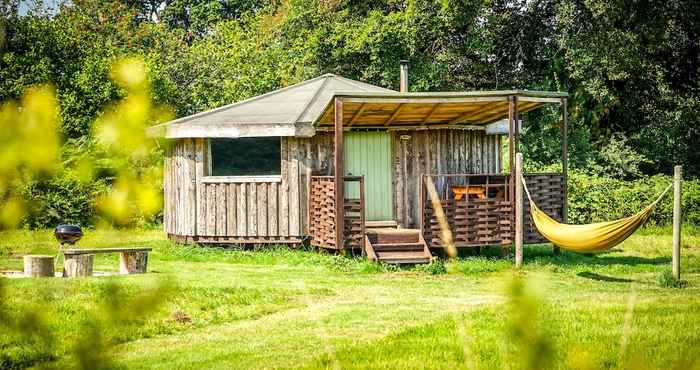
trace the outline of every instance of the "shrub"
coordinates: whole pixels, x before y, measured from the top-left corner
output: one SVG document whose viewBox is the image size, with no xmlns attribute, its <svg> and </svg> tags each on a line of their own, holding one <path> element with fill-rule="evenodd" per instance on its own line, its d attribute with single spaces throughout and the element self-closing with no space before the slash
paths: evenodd
<svg viewBox="0 0 700 370">
<path fill-rule="evenodd" d="M 107 186 L 103 182 L 97 181 L 89 183 L 82 182 L 70 172 L 65 172 L 57 176 L 43 181 L 31 182 L 23 191 L 24 197 L 30 205 L 30 211 L 22 223 L 29 228 L 40 228 L 53 227 L 60 223 L 74 223 L 82 225 L 92 225 L 95 220 L 95 203 L 98 196 L 107 190 Z"/>
</svg>

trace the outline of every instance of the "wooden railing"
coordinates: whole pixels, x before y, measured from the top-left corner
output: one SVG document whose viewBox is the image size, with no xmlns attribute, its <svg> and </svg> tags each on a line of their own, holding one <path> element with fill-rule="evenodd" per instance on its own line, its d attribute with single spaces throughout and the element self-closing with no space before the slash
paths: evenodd
<svg viewBox="0 0 700 370">
<path fill-rule="evenodd" d="M 308 204 L 309 213 L 308 217 L 309 221 L 310 245 L 318 247 L 332 249 L 361 249 L 364 243 L 365 227 L 364 178 L 360 176 L 344 176 L 345 191 L 343 222 L 343 243 L 338 243 L 336 239 L 336 219 L 335 212 L 336 208 L 334 176 L 311 176 L 310 181 L 309 206 Z"/>
<path fill-rule="evenodd" d="M 564 187 L 564 176 L 560 173 L 535 173 L 533 174 L 524 174 L 524 177 L 534 202 L 544 211 L 559 222 L 563 220 L 565 198 Z M 524 243 L 529 244 L 546 242 L 546 240 L 537 230 L 533 223 L 530 213 L 530 203 L 526 196 L 524 202 Z"/>
<path fill-rule="evenodd" d="M 492 174 L 442 174 L 440 175 L 423 175 L 421 183 L 421 230 L 426 241 L 432 247 L 441 247 L 439 223 L 426 190 L 427 181 L 433 182 L 440 198 L 440 202 L 453 235 L 453 239 L 457 247 L 471 247 L 491 245 L 507 245 L 513 241 L 513 222 L 514 218 L 512 198 L 508 175 Z M 560 220 L 563 213 L 563 178 L 561 174 L 526 174 L 525 177 L 534 200 L 544 210 L 555 218 Z M 539 243 L 545 240 L 536 230 L 529 215 L 529 202 L 526 202 L 525 233 L 525 243 Z"/>
</svg>

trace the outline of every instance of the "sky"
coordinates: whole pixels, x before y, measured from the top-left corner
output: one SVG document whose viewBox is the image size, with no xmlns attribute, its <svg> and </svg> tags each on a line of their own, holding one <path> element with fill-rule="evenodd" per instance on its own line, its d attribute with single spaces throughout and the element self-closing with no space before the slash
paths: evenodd
<svg viewBox="0 0 700 370">
<path fill-rule="evenodd" d="M 33 8 L 39 3 L 43 9 L 53 14 L 57 12 L 60 4 L 65 2 L 68 0 L 19 0 L 19 8 L 18 10 L 20 15 L 26 15 L 29 10 Z"/>
</svg>

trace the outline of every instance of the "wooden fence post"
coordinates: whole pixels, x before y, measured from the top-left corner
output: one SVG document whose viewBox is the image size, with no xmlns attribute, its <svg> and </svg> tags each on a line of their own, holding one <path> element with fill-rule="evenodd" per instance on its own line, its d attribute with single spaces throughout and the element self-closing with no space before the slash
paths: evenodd
<svg viewBox="0 0 700 370">
<path fill-rule="evenodd" d="M 518 269 L 522 266 L 523 259 L 524 222 L 523 221 L 524 212 L 522 175 L 523 171 L 523 158 L 522 153 L 517 153 L 516 156 L 515 183 L 515 264 Z"/>
<path fill-rule="evenodd" d="M 672 243 L 673 247 L 672 258 L 672 273 L 675 279 L 680 280 L 680 259 L 681 237 L 682 212 L 681 208 L 682 186 L 682 166 L 678 165 L 674 167 L 674 191 L 673 214 L 673 239 Z"/>
</svg>

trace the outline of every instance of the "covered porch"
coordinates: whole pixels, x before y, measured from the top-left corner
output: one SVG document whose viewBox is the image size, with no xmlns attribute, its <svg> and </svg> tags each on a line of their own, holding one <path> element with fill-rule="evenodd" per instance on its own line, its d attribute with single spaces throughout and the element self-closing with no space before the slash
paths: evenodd
<svg viewBox="0 0 700 370">
<path fill-rule="evenodd" d="M 509 90 L 504 91 L 438 93 L 373 92 L 361 93 L 335 93 L 313 125 L 317 132 L 327 131 L 333 135 L 333 173 L 329 176 L 309 176 L 309 233 L 312 245 L 325 248 L 361 250 L 371 257 L 373 225 L 395 223 L 399 229 L 416 231 L 418 237 L 415 243 L 424 243 L 426 248 L 440 248 L 439 228 L 433 207 L 427 196 L 426 184 L 431 181 L 438 191 L 442 207 L 459 248 L 492 245 L 508 246 L 513 239 L 514 197 L 515 182 L 512 168 L 505 174 L 501 152 L 501 135 L 508 138 L 507 164 L 513 163 L 519 144 L 519 116 L 547 104 L 560 105 L 562 144 L 562 169 L 560 173 L 528 174 L 534 197 L 556 218 L 566 222 L 567 93 Z M 355 153 L 364 151 L 372 164 L 386 162 L 382 154 L 373 152 L 384 144 L 369 143 L 358 150 L 351 138 L 358 132 L 392 133 L 387 154 L 391 168 L 381 166 L 370 173 L 359 173 Z M 543 241 L 526 216 L 525 241 L 530 243 Z M 484 136 L 483 131 L 499 122 L 504 123 L 503 131 L 491 137 Z M 391 202 L 390 211 L 376 212 L 371 209 Z M 477 143 L 470 143 L 469 132 L 479 132 Z M 375 187 L 390 186 L 391 194 L 377 192 Z M 388 178 L 378 183 L 376 177 Z"/>
</svg>

